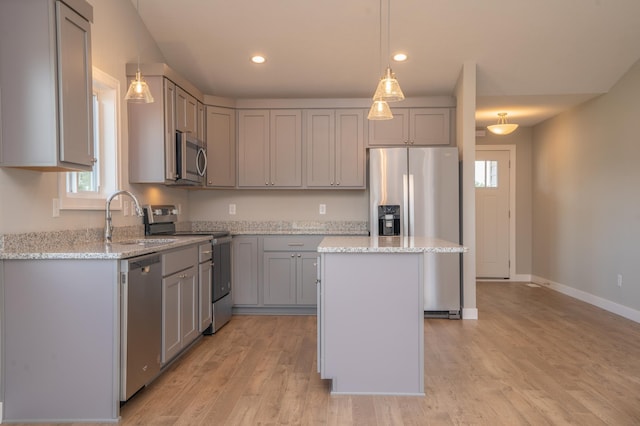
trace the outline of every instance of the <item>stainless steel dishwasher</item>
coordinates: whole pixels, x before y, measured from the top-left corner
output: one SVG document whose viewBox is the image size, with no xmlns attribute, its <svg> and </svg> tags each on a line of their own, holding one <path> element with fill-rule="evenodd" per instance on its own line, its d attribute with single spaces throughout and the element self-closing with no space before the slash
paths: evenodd
<svg viewBox="0 0 640 426">
<path fill-rule="evenodd" d="M 152 381 L 159 373 L 161 365 L 162 313 L 162 284 L 161 259 L 159 254 L 151 254 L 121 261 L 121 364 L 120 387 L 120 400 L 125 401 L 143 387 Z"/>
</svg>

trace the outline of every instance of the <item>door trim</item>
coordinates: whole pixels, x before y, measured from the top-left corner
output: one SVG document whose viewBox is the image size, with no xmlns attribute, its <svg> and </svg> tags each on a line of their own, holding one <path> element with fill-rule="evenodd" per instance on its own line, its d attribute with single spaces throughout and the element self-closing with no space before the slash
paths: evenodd
<svg viewBox="0 0 640 426">
<path fill-rule="evenodd" d="M 516 174 L 516 145 L 476 145 L 476 151 L 509 151 L 509 177 L 510 181 L 509 196 L 509 210 L 510 212 L 509 219 L 509 279 L 504 281 L 516 279 L 516 242 L 515 238 L 516 232 Z"/>
</svg>

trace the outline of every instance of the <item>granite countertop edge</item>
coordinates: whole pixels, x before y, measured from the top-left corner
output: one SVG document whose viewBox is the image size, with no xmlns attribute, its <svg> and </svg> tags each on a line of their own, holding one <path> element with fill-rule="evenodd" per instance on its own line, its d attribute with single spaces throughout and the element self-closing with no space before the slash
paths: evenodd
<svg viewBox="0 0 640 426">
<path fill-rule="evenodd" d="M 440 239 L 425 237 L 391 237 L 338 236 L 324 238 L 317 250 L 320 253 L 464 253 L 468 251 L 468 248 L 453 242 Z"/>
</svg>

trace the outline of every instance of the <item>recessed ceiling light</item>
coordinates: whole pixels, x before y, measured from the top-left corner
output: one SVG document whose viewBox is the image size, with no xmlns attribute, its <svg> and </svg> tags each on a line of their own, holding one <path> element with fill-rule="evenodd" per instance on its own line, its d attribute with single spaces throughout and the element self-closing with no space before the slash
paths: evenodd
<svg viewBox="0 0 640 426">
<path fill-rule="evenodd" d="M 393 60 L 397 62 L 401 62 L 406 61 L 408 57 L 407 54 L 403 53 L 398 53 L 393 55 Z"/>
<path fill-rule="evenodd" d="M 258 55 L 256 55 L 251 57 L 251 61 L 256 64 L 261 64 L 265 62 L 266 62 L 266 58 L 264 56 Z"/>
</svg>

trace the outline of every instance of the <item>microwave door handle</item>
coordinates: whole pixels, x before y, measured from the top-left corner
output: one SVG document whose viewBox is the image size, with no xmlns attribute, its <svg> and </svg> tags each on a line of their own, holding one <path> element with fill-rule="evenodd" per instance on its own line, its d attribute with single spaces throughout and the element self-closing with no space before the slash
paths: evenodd
<svg viewBox="0 0 640 426">
<path fill-rule="evenodd" d="M 199 175 L 200 176 L 204 176 L 205 173 L 207 169 L 207 158 L 205 150 L 203 148 L 199 148 L 198 153 L 196 159 L 196 168 Z M 201 155 L 204 160 L 204 165 L 201 171 L 200 167 L 199 158 Z"/>
</svg>

